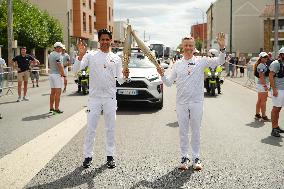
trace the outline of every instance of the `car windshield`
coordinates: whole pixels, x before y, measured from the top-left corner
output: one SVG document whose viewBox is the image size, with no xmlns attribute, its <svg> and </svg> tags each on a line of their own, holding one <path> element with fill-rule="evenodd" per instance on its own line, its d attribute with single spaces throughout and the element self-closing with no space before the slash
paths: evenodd
<svg viewBox="0 0 284 189">
<path fill-rule="evenodd" d="M 129 64 L 129 68 L 155 68 L 155 65 L 146 57 L 142 54 L 133 54 L 135 55 L 131 55 L 130 61 Z"/>
</svg>

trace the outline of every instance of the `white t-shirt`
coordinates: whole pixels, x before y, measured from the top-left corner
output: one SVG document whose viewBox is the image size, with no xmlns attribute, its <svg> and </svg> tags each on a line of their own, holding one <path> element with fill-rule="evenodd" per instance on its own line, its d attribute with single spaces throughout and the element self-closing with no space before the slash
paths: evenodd
<svg viewBox="0 0 284 189">
<path fill-rule="evenodd" d="M 85 55 L 81 61 L 77 59 L 75 60 L 74 67 L 81 70 L 88 66 L 90 70 L 89 80 L 89 91 L 90 91 L 89 95 L 91 98 L 98 97 L 108 97 L 115 98 L 117 89 L 116 88 L 116 79 L 121 85 L 124 81 L 122 71 L 122 63 L 121 58 L 117 55 L 111 52 L 105 53 L 100 50 L 96 51 L 92 51 Z"/>
<path fill-rule="evenodd" d="M 208 57 L 197 57 L 193 56 L 192 59 L 187 60 L 183 58 L 177 61 L 174 65 L 170 76 L 162 76 L 162 80 L 166 86 L 171 86 L 176 80 L 177 92 L 177 99 L 176 97 L 177 104 L 187 104 L 191 102 L 202 102 L 204 99 L 204 69 L 207 67 L 215 67 L 221 65 L 225 63 L 225 54 L 220 52 L 219 57 L 210 58 Z"/>
<path fill-rule="evenodd" d="M 5 68 L 6 64 L 4 59 L 0 58 L 0 74 L 3 74 L 4 70 L 3 69 L 4 66 Z"/>
</svg>

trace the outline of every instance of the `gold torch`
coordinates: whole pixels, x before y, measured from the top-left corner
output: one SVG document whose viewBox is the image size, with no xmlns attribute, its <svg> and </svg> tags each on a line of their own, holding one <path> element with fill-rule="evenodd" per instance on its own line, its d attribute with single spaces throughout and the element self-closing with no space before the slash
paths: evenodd
<svg viewBox="0 0 284 189">
<path fill-rule="evenodd" d="M 154 53 L 150 51 L 152 50 L 148 49 L 150 48 L 146 46 L 143 41 L 139 39 L 133 30 L 131 31 L 132 35 L 137 43 L 139 47 L 143 52 L 149 59 L 157 68 L 160 68 L 160 66 L 156 58 L 155 57 Z"/>
<path fill-rule="evenodd" d="M 124 43 L 123 50 L 123 66 L 124 70 L 127 70 L 128 69 L 128 65 L 130 61 L 131 51 L 131 45 L 132 41 L 131 36 L 131 25 L 128 25 L 127 27 L 127 31 Z M 126 82 L 130 82 L 130 79 L 126 78 L 127 79 Z"/>
</svg>

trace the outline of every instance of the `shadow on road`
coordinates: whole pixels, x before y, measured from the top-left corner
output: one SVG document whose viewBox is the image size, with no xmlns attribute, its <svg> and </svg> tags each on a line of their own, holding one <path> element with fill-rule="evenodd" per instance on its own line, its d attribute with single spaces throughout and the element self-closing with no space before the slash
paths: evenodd
<svg viewBox="0 0 284 189">
<path fill-rule="evenodd" d="M 177 168 L 176 168 L 170 172 L 165 175 L 162 176 L 151 182 L 147 181 L 148 180 L 143 180 L 137 183 L 133 186 L 130 188 L 132 189 L 144 187 L 149 188 L 174 188 L 179 189 L 184 188 L 183 185 L 189 180 L 190 180 L 191 175 L 194 173 L 192 166 L 186 171 L 182 171 Z"/>
<path fill-rule="evenodd" d="M 9 101 L 11 102 L 6 102 L 0 103 L 0 105 L 8 104 L 19 103 L 16 101 Z"/>
<path fill-rule="evenodd" d="M 118 103 L 117 115 L 130 115 L 147 114 L 151 114 L 155 113 L 159 111 L 160 110 L 154 107 L 150 104 L 140 103 Z"/>
<path fill-rule="evenodd" d="M 174 123 L 170 123 L 166 124 L 166 126 L 173 127 L 179 127 L 178 122 L 172 122 Z"/>
<path fill-rule="evenodd" d="M 81 185 L 86 183 L 88 188 L 91 189 L 95 188 L 94 178 L 100 174 L 105 170 L 107 169 L 106 165 L 102 165 L 98 168 L 96 168 L 89 171 L 89 169 L 87 169 L 87 170 L 82 167 L 81 166 L 76 168 L 73 172 L 65 176 L 60 178 L 57 180 L 56 181 L 40 185 L 37 185 L 32 187 L 28 187 L 28 189 L 33 189 L 44 188 L 48 189 L 55 188 L 73 188 Z"/>
<path fill-rule="evenodd" d="M 250 123 L 248 123 L 245 125 L 255 128 L 259 128 L 265 125 L 265 123 L 261 121 L 255 120 Z"/>
<path fill-rule="evenodd" d="M 45 93 L 47 94 L 42 94 L 42 96 L 50 96 L 50 93 Z"/>
<path fill-rule="evenodd" d="M 281 147 L 284 146 L 279 143 L 283 142 L 283 138 L 284 138 L 283 136 L 279 137 L 267 136 L 269 137 L 267 137 L 263 139 L 261 139 L 261 142 L 267 144 L 275 146 Z"/>
<path fill-rule="evenodd" d="M 21 120 L 23 121 L 31 121 L 44 119 L 49 118 L 53 115 L 49 113 L 45 113 L 43 114 L 32 116 L 26 117 Z"/>
</svg>

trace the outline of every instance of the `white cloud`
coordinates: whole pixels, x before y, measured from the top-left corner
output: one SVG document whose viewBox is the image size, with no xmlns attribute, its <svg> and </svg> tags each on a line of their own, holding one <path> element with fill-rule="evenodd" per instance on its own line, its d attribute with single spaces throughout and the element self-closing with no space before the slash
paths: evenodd
<svg viewBox="0 0 284 189">
<path fill-rule="evenodd" d="M 124 20 L 129 19 L 131 24 L 134 29 L 138 31 L 139 35 L 141 38 L 145 30 L 147 40 L 150 36 L 152 40 L 160 40 L 173 47 L 176 47 L 180 42 L 181 38 L 190 34 L 190 29 L 191 25 L 202 22 L 202 10 L 206 20 L 206 11 L 214 0 L 114 0 L 115 20 Z"/>
</svg>

